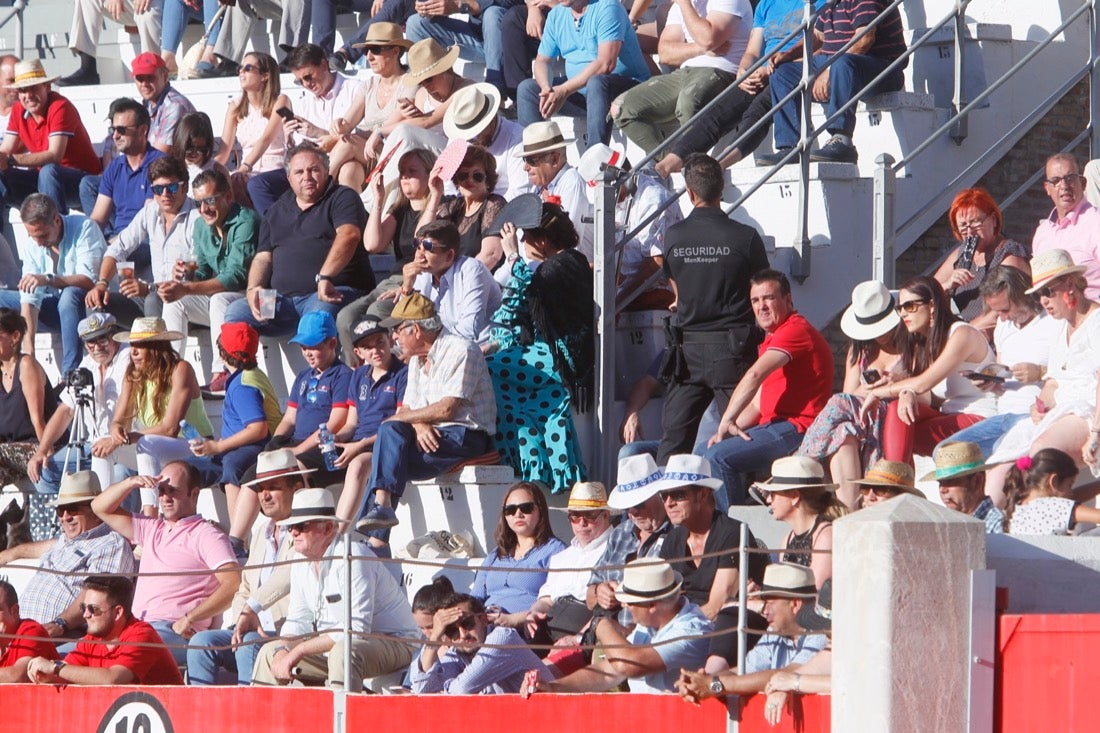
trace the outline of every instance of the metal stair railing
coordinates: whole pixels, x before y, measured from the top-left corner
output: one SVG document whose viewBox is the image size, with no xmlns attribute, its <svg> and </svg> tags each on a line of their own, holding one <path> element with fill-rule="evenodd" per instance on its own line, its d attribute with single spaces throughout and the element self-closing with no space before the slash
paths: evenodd
<svg viewBox="0 0 1100 733">
<path fill-rule="evenodd" d="M 931 211 L 944 209 L 959 187 L 1002 155 L 1083 78 L 1089 76 L 1091 107 L 1094 113 L 1085 129 L 1065 150 L 1070 150 L 1089 136 L 1091 153 L 1097 154 L 1099 144 L 1092 121 L 1100 105 L 1098 60 L 1100 43 L 1097 38 L 1098 24 L 1096 0 L 1085 0 L 1058 26 L 971 101 L 962 102 L 961 83 L 966 54 L 963 45 L 965 24 L 955 22 L 955 96 L 956 112 L 898 162 L 886 154 L 876 160 L 878 167 L 874 176 L 873 278 L 895 287 L 894 254 L 896 242 L 902 236 L 909 236 Z M 894 194 L 898 172 L 921 156 L 946 133 L 960 143 L 959 132 L 965 130 L 969 114 L 1023 69 L 1040 53 L 1047 48 L 1086 12 L 1088 16 L 1090 46 L 1088 59 L 1080 66 L 1069 71 L 1064 82 L 990 147 L 965 167 L 937 194 L 900 224 L 896 224 L 896 216 Z M 1007 198 L 1010 205 L 1041 176 L 1041 172 L 1031 176 L 1023 186 Z M 970 0 L 958 0 L 956 13 L 963 13 Z"/>
</svg>

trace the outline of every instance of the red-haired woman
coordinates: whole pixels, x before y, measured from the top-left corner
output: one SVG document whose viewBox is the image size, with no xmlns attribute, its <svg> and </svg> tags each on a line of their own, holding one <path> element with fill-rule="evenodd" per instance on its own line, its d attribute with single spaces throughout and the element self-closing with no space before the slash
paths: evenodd
<svg viewBox="0 0 1100 733">
<path fill-rule="evenodd" d="M 983 303 L 979 295 L 979 287 L 989 271 L 999 265 L 1013 266 L 1030 275 L 1029 253 L 1025 245 L 1005 237 L 1002 232 L 1003 214 L 988 192 L 981 188 L 970 188 L 959 192 L 953 200 L 948 216 L 951 230 L 960 243 L 947 257 L 934 276 L 951 298 L 963 318 L 979 329 L 992 329 L 997 317 L 991 312 L 983 314 Z"/>
</svg>

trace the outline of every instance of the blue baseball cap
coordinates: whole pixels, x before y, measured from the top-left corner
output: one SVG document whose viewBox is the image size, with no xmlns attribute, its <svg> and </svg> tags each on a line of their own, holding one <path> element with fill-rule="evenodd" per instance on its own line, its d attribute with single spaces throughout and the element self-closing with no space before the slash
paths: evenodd
<svg viewBox="0 0 1100 733">
<path fill-rule="evenodd" d="M 326 311 L 314 311 L 306 314 L 301 317 L 295 337 L 290 339 L 290 343 L 295 343 L 308 348 L 315 348 L 327 339 L 337 337 L 337 327 L 333 316 Z"/>
</svg>

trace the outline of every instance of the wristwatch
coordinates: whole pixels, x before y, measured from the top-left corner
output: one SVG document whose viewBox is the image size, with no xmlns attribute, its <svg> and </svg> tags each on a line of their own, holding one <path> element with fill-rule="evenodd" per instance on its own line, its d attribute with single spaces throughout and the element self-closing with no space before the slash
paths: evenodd
<svg viewBox="0 0 1100 733">
<path fill-rule="evenodd" d="M 318 273 L 315 277 L 315 283 L 319 284 L 322 281 L 327 281 L 332 282 L 334 278 L 329 275 L 325 275 Z"/>
<path fill-rule="evenodd" d="M 61 670 L 66 664 L 66 662 L 59 660 L 55 660 L 53 664 L 54 666 L 53 672 L 54 676 L 59 676 Z"/>
<path fill-rule="evenodd" d="M 459 8 L 459 12 L 465 14 L 471 14 L 471 7 L 469 3 L 464 1 L 460 3 Z"/>
<path fill-rule="evenodd" d="M 69 630 L 69 626 L 63 617 L 59 616 L 53 620 L 53 623 L 61 628 L 62 634 L 66 634 Z"/>
<path fill-rule="evenodd" d="M 725 689 L 723 684 L 718 675 L 713 675 L 709 687 L 711 692 L 716 695 L 721 695 L 725 693 Z"/>
</svg>

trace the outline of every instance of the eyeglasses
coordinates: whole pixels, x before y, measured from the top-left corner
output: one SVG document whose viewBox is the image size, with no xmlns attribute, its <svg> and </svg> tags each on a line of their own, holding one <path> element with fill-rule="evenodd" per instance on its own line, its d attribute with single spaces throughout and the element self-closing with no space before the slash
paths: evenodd
<svg viewBox="0 0 1100 733">
<path fill-rule="evenodd" d="M 896 312 L 900 314 L 903 313 L 910 314 L 914 313 L 922 306 L 929 303 L 930 299 L 916 299 L 901 303 L 895 307 Z"/>
<path fill-rule="evenodd" d="M 861 495 L 866 496 L 872 493 L 879 498 L 891 498 L 897 494 L 900 490 L 889 487 L 881 486 L 860 486 L 860 491 Z"/>
<path fill-rule="evenodd" d="M 390 45 L 371 45 L 365 47 L 365 53 L 378 55 L 394 47 Z"/>
<path fill-rule="evenodd" d="M 690 495 L 690 488 L 681 488 L 676 490 L 662 491 L 658 492 L 662 502 L 668 503 L 666 502 L 678 503 L 687 500 Z"/>
<path fill-rule="evenodd" d="M 441 242 L 426 237 L 424 238 L 416 238 L 416 245 L 427 252 L 431 252 L 437 247 L 445 249 L 449 248 Z"/>
<path fill-rule="evenodd" d="M 515 504 L 506 504 L 503 508 L 503 515 L 509 517 L 516 515 L 518 512 L 528 516 L 533 514 L 537 507 L 536 503 L 532 501 Z"/>
<path fill-rule="evenodd" d="M 592 512 L 570 511 L 567 513 L 570 523 L 575 524 L 594 524 L 599 516 L 602 514 L 602 511 Z"/>
<path fill-rule="evenodd" d="M 205 206 L 214 207 L 217 203 L 225 194 L 225 192 L 221 192 L 205 198 L 196 200 L 199 206 Z"/>
<path fill-rule="evenodd" d="M 108 134 L 112 136 L 118 135 L 119 136 L 126 136 L 135 132 L 139 126 L 135 125 L 126 126 L 124 125 L 115 125 L 108 127 Z"/>
<path fill-rule="evenodd" d="M 87 604 L 81 603 L 79 607 L 82 615 L 98 616 L 106 613 L 118 605 L 116 604 L 102 608 L 92 604 Z"/>
<path fill-rule="evenodd" d="M 1057 187 L 1063 182 L 1070 186 L 1075 185 L 1082 178 L 1081 174 L 1076 173 L 1072 173 L 1062 176 L 1045 179 L 1046 183 L 1053 187 Z"/>
<path fill-rule="evenodd" d="M 446 637 L 455 639 L 458 635 L 459 627 L 463 630 L 469 631 L 475 628 L 477 623 L 477 617 L 473 615 L 463 617 L 457 621 L 444 627 L 442 634 Z"/>
<path fill-rule="evenodd" d="M 66 513 L 75 516 L 84 512 L 91 505 L 82 503 L 55 507 L 56 516 L 59 518 L 63 517 Z"/>
<path fill-rule="evenodd" d="M 177 194 L 182 187 L 183 183 L 179 181 L 168 184 L 156 184 L 151 186 L 154 195 L 158 196 L 162 195 L 166 192 L 173 196 Z"/>
<path fill-rule="evenodd" d="M 975 221 L 967 222 L 961 222 L 957 223 L 957 227 L 960 232 L 965 231 L 972 231 L 980 228 L 989 219 L 988 215 Z"/>
<path fill-rule="evenodd" d="M 261 71 L 259 67 L 255 65 L 251 64 L 245 64 L 239 67 L 239 74 L 242 73 L 260 72 Z"/>
<path fill-rule="evenodd" d="M 485 173 L 478 171 L 471 172 L 469 171 L 460 171 L 454 175 L 454 181 L 459 182 L 464 182 L 471 179 L 476 183 L 481 183 L 485 182 L 487 177 Z"/>
<path fill-rule="evenodd" d="M 391 335 L 396 336 L 400 334 L 406 330 L 414 326 L 415 324 L 406 322 L 399 325 L 391 329 Z"/>
<path fill-rule="evenodd" d="M 112 340 L 111 335 L 105 335 L 92 339 L 85 340 L 85 345 L 87 349 L 98 348 L 103 349 L 107 348 Z"/>
</svg>

